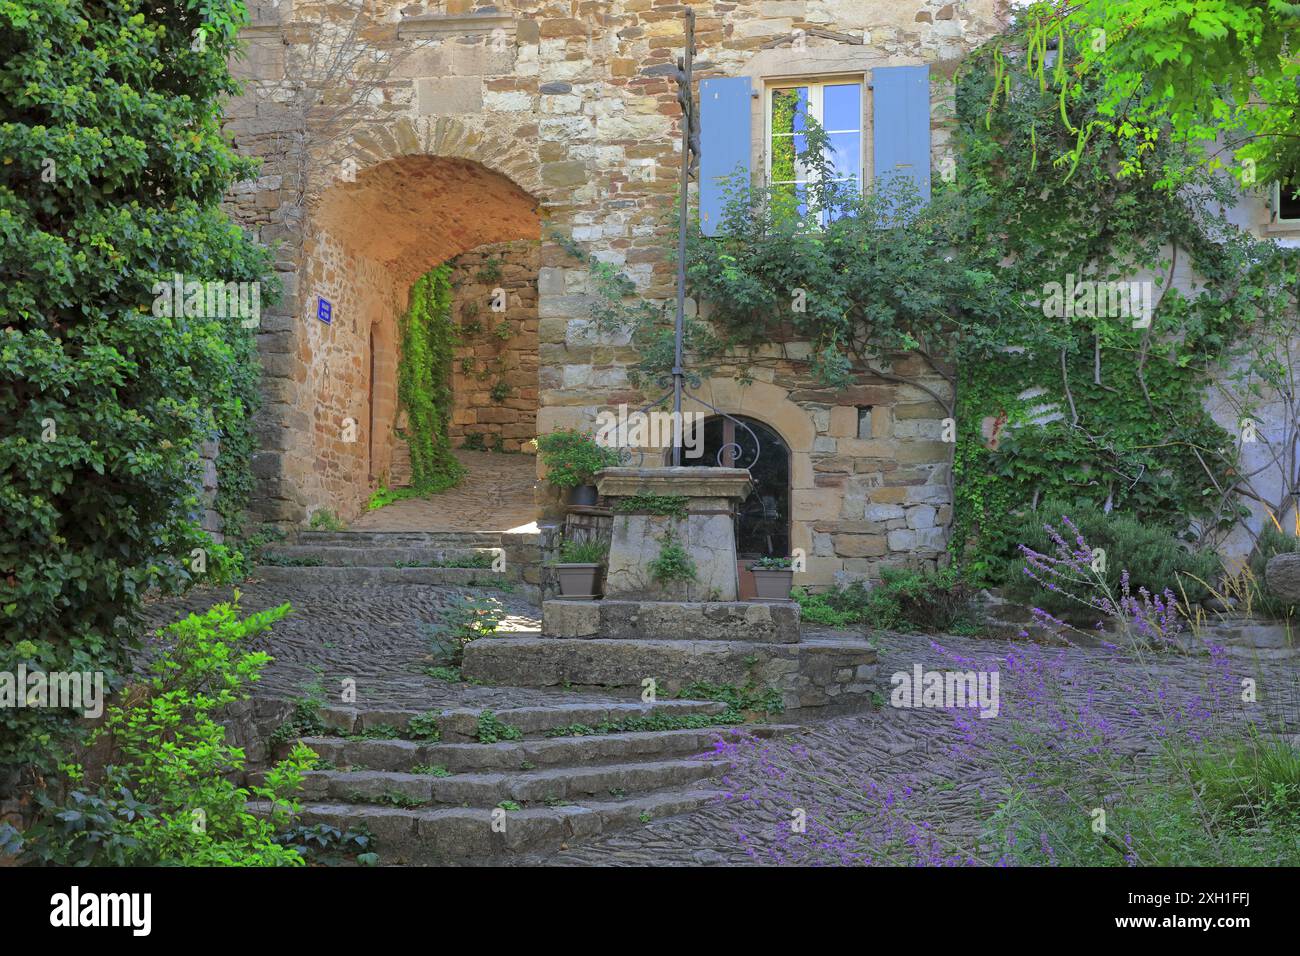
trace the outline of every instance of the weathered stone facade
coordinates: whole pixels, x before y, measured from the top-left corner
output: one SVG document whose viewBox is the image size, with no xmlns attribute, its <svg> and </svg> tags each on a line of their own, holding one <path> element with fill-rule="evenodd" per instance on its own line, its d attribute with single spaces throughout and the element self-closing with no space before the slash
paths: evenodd
<svg viewBox="0 0 1300 956">
<path fill-rule="evenodd" d="M 454 0 L 420 6 L 369 4 L 361 21 L 352 8 L 268 1 L 255 9 L 248 58 L 235 66 L 247 89 L 230 107 L 228 128 L 240 149 L 266 158 L 261 178 L 231 194 L 232 210 L 265 241 L 275 241 L 286 297 L 263 317 L 260 337 L 266 374 L 256 508 L 262 519 L 295 524 L 320 507 L 351 518 L 393 464 L 395 325 L 412 281 L 433 265 L 503 242 L 530 242 L 536 256 L 536 366 L 522 347 L 505 376 L 513 401 L 484 404 L 478 382 L 458 377 L 454 435 L 499 434 L 507 449 L 523 439 L 534 407 L 536 431 L 593 423 L 599 410 L 651 399 L 629 385 L 627 368 L 637 359 L 625 336 L 597 334 L 590 316 L 591 277 L 553 238 L 563 233 L 624 272 L 649 299 L 670 298 L 673 276 L 665 251 L 680 148 L 679 111 L 671 72 L 681 47 L 683 5 L 655 0 L 613 0 L 605 3 L 528 0 L 490 5 Z M 942 407 L 918 388 L 870 379 L 837 394 L 820 389 L 776 353 L 744 388 L 723 375 L 705 383 L 700 396 L 724 411 L 752 416 L 776 429 L 791 448 L 791 544 L 810 555 L 804 584 L 827 584 L 838 575 L 872 574 L 881 562 L 933 560 L 942 552 L 950 504 L 947 448 L 938 439 Z M 930 64 L 933 156 L 943 153 L 951 71 L 963 54 L 997 31 L 1001 12 L 995 0 L 956 3 L 888 0 L 707 0 L 695 4 L 698 77 L 748 76 L 757 91 L 779 77 L 857 76 L 868 86 L 874 68 Z M 872 97 L 863 96 L 862 147 L 866 177 L 871 178 Z M 520 285 L 518 323 L 526 338 L 532 306 Z M 351 83 L 334 82 L 331 62 L 350 64 Z M 763 130 L 763 96 L 753 97 L 754 130 Z M 763 133 L 754 134 L 754 170 L 762 169 Z M 322 297 L 333 305 L 330 325 L 316 318 Z M 799 344 L 772 347 L 797 359 Z M 351 442 L 343 431 L 349 419 L 359 428 Z"/>
</svg>

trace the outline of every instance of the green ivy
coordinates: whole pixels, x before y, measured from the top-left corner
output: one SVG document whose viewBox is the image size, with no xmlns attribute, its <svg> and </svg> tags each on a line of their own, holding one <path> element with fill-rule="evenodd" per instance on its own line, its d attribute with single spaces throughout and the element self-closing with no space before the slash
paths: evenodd
<svg viewBox="0 0 1300 956">
<path fill-rule="evenodd" d="M 407 428 L 401 433 L 410 445 L 413 487 L 418 494 L 431 494 L 452 488 L 464 477 L 464 468 L 452 454 L 448 430 L 452 410 L 451 369 L 457 337 L 450 320 L 452 300 L 451 266 L 444 264 L 431 269 L 412 286 L 409 309 L 400 323 L 401 347 L 398 374 L 398 396 L 408 415 Z"/>
<path fill-rule="evenodd" d="M 619 499 L 615 504 L 613 510 L 618 513 L 625 514 L 640 513 L 680 518 L 686 518 L 688 514 L 687 507 L 689 499 L 684 495 L 659 495 L 646 493 L 634 495 Z"/>
</svg>

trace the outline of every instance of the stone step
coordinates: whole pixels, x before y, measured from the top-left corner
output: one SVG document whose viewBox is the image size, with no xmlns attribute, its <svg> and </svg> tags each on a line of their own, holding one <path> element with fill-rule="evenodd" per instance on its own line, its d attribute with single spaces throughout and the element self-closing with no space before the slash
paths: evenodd
<svg viewBox="0 0 1300 956">
<path fill-rule="evenodd" d="M 481 771 L 516 771 L 529 767 L 544 768 L 657 759 L 701 754 L 713 750 L 716 739 L 733 740 L 743 733 L 765 738 L 801 733 L 801 726 L 782 723 L 736 726 L 719 725 L 699 729 L 614 733 L 499 742 L 494 744 L 464 743 L 426 743 L 410 740 L 347 739 L 326 737 L 305 737 L 302 741 L 323 759 L 340 768 L 406 772 L 419 765 L 443 767 L 454 773 Z"/>
<path fill-rule="evenodd" d="M 572 703 L 505 709 L 493 712 L 496 719 L 517 728 L 526 736 L 539 736 L 549 730 L 580 724 L 591 726 L 632 717 L 646 717 L 658 714 L 684 715 L 695 714 L 719 714 L 727 708 L 724 703 L 706 700 L 662 700 L 649 704 L 636 701 L 609 703 Z M 320 711 L 327 725 L 343 734 L 358 734 L 384 727 L 394 728 L 404 733 L 412 719 L 428 712 L 405 710 L 361 710 L 350 708 L 326 707 Z M 437 725 L 443 743 L 478 742 L 478 720 L 483 709 L 448 709 L 437 712 Z"/>
<path fill-rule="evenodd" d="M 548 637 L 499 637 L 489 641 L 476 641 L 467 646 L 461 671 L 464 678 L 511 686 L 542 687 L 569 685 L 609 688 L 640 688 L 644 679 L 655 678 L 660 694 L 674 695 L 691 682 L 741 686 L 751 683 L 778 691 L 787 709 L 868 701 L 876 687 L 877 654 L 865 639 L 817 639 L 788 644 L 730 641 L 571 639 Z"/>
<path fill-rule="evenodd" d="M 415 531 L 405 532 L 359 531 L 299 531 L 296 537 L 297 544 L 314 546 L 393 547 L 539 547 L 541 535 L 537 532 L 519 533 L 495 532 L 427 532 Z"/>
<path fill-rule="evenodd" d="M 424 545 L 402 546 L 386 546 L 308 545 L 301 544 L 277 546 L 262 553 L 265 563 L 274 566 L 285 563 L 309 566 L 393 568 L 400 564 L 416 563 L 426 565 L 463 562 L 475 560 L 483 564 L 470 569 L 490 570 L 493 562 L 503 553 L 502 549 L 486 547 L 436 547 Z M 508 556 L 505 563 L 505 571 L 510 572 Z"/>
<path fill-rule="evenodd" d="M 639 822 L 687 813 L 725 796 L 717 789 L 695 787 L 662 791 L 629 799 L 608 799 L 554 807 L 538 806 L 495 814 L 488 808 L 409 809 L 339 803 L 305 803 L 298 819 L 304 825 L 326 824 L 342 830 L 364 828 L 377 840 L 377 850 L 382 864 L 483 864 L 518 854 L 545 853 Z M 251 802 L 251 811 L 265 815 L 269 810 L 267 803 Z"/>
<path fill-rule="evenodd" d="M 792 644 L 799 642 L 800 608 L 795 602 L 688 602 L 607 600 L 595 601 L 568 601 L 561 599 L 544 601 L 542 634 L 547 637 L 622 640 L 692 640 L 739 641 Z"/>
<path fill-rule="evenodd" d="M 323 566 L 291 566 L 257 565 L 253 576 L 262 582 L 341 588 L 387 585 L 456 586 L 464 587 L 498 583 L 513 583 L 511 576 L 486 569 L 462 568 L 333 567 Z"/>
<path fill-rule="evenodd" d="M 568 767 L 531 771 L 463 773 L 449 776 L 372 770 L 337 771 L 333 770 L 309 771 L 303 775 L 302 800 L 386 805 L 396 799 L 411 805 L 494 807 L 505 800 L 523 804 L 578 800 L 639 793 L 690 784 L 727 772 L 731 762 L 717 759 L 681 759 L 581 767 Z M 265 772 L 249 774 L 252 785 L 264 785 Z"/>
</svg>

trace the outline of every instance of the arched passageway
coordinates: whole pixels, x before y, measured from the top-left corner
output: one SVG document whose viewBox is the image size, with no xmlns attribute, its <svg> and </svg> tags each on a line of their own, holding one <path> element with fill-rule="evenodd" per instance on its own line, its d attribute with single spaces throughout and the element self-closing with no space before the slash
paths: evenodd
<svg viewBox="0 0 1300 956">
<path fill-rule="evenodd" d="M 397 396 L 399 353 L 398 319 L 407 308 L 410 286 L 431 267 L 451 261 L 454 285 L 451 318 L 461 338 L 454 360 L 452 430 L 455 445 L 515 451 L 534 433 L 537 402 L 537 273 L 541 226 L 537 201 L 508 178 L 475 161 L 459 158 L 413 155 L 391 159 L 331 183 L 310 206 L 298 286 L 306 314 L 298 340 L 292 416 L 302 433 L 284 458 L 285 477 L 301 490 L 310 512 L 325 508 L 348 520 L 359 513 L 376 485 L 399 486 L 409 472 Z"/>
</svg>

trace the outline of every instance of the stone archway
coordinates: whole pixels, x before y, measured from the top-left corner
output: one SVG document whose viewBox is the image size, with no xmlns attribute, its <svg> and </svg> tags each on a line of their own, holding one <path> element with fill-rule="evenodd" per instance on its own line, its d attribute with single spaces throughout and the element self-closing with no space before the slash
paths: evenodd
<svg viewBox="0 0 1300 956">
<path fill-rule="evenodd" d="M 394 436 L 397 419 L 398 317 L 405 311 L 411 284 L 431 268 L 467 253 L 519 246 L 533 249 L 531 276 L 512 275 L 515 286 L 533 290 L 529 297 L 516 290 L 515 302 L 530 301 L 533 311 L 531 325 L 525 311 L 501 316 L 523 336 L 532 335 L 531 354 L 536 355 L 536 247 L 540 241 L 541 223 L 538 201 L 513 181 L 480 162 L 460 157 L 411 154 L 386 159 L 330 185 L 309 201 L 297 290 L 305 314 L 298 329 L 292 417 L 294 440 L 282 459 L 282 479 L 296 489 L 307 513 L 324 508 L 346 519 L 356 516 L 378 481 L 388 481 L 400 463 L 400 443 Z M 529 369 L 511 368 L 514 402 L 537 402 L 535 357 Z M 532 374 L 531 390 L 520 375 Z"/>
</svg>

